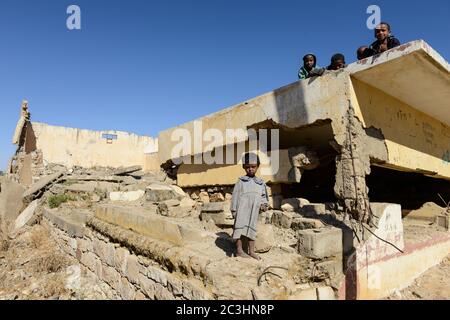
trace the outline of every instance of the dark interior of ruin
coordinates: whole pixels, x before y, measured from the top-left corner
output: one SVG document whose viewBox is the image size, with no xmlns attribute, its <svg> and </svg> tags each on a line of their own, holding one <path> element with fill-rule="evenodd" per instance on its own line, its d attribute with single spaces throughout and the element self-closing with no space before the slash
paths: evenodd
<svg viewBox="0 0 450 320">
<path fill-rule="evenodd" d="M 304 198 L 313 203 L 317 203 L 336 202 L 336 198 L 334 194 L 334 188 L 336 172 L 336 167 L 334 159 L 335 155 L 326 156 L 326 160 L 321 160 L 321 166 L 314 170 L 305 170 L 302 174 L 300 183 L 291 184 L 282 186 L 282 193 L 285 198 L 296 197 Z"/>
<path fill-rule="evenodd" d="M 369 189 L 369 198 L 371 202 L 396 203 L 400 204 L 404 210 L 415 210 L 421 208 L 424 203 L 433 202 L 440 206 L 446 207 L 446 203 L 450 202 L 450 181 L 428 177 L 419 173 L 399 171 L 376 166 L 372 166 L 370 175 L 366 178 L 367 186 Z M 307 199 L 313 203 L 335 202 L 334 187 L 336 170 L 334 159 L 314 170 L 307 170 L 303 172 L 301 182 L 294 184 L 282 186 L 282 193 L 285 198 L 294 197 L 299 197 Z"/>
<path fill-rule="evenodd" d="M 434 202 L 440 206 L 447 206 L 439 195 L 448 203 L 450 200 L 450 181 L 428 177 L 422 174 L 413 172 L 404 172 L 375 166 L 371 166 L 371 173 L 366 179 L 369 190 L 369 197 L 372 202 L 385 202 L 401 204 L 403 210 L 414 210 L 419 209 L 425 202 Z"/>
</svg>

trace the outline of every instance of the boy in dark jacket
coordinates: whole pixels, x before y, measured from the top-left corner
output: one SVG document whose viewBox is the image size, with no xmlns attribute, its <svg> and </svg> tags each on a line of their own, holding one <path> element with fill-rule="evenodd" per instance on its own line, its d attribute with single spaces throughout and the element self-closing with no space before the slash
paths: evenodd
<svg viewBox="0 0 450 320">
<path fill-rule="evenodd" d="M 400 41 L 391 34 L 391 28 L 389 24 L 385 22 L 381 22 L 375 29 L 375 36 L 377 40 L 370 45 L 370 49 L 373 55 L 378 54 L 401 45 Z"/>
<path fill-rule="evenodd" d="M 338 53 L 334 55 L 333 55 L 331 59 L 331 63 L 327 68 L 328 71 L 343 69 L 341 68 L 346 68 L 347 66 L 345 62 L 345 56 L 342 54 Z"/>
</svg>

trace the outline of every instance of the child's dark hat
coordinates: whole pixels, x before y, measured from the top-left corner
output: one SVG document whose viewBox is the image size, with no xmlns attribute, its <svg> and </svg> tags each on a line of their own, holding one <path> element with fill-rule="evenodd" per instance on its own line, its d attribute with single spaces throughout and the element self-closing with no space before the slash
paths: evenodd
<svg viewBox="0 0 450 320">
<path fill-rule="evenodd" d="M 253 153 L 245 153 L 242 159 L 243 165 L 255 164 L 259 166 L 260 164 L 260 160 L 257 154 Z"/>
</svg>

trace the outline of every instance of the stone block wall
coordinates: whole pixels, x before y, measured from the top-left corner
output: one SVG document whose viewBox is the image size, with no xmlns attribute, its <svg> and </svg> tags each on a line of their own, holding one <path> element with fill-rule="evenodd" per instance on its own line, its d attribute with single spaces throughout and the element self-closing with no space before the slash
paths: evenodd
<svg viewBox="0 0 450 320">
<path fill-rule="evenodd" d="M 199 279 L 188 279 L 178 272 L 171 273 L 155 261 L 147 257 L 135 253 L 127 247 L 112 241 L 107 237 L 88 227 L 84 227 L 84 235 L 76 237 L 71 235 L 45 217 L 41 223 L 48 228 L 62 250 L 77 259 L 83 269 L 94 274 L 99 280 L 107 284 L 117 296 L 107 297 L 111 299 L 136 300 L 144 299 L 157 300 L 195 300 L 210 299 L 211 295 Z"/>
</svg>

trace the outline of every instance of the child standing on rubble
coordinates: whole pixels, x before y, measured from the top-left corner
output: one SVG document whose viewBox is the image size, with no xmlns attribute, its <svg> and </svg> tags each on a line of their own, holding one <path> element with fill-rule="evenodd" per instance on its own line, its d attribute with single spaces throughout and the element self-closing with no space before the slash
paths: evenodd
<svg viewBox="0 0 450 320">
<path fill-rule="evenodd" d="M 257 225 L 259 213 L 267 211 L 269 206 L 265 181 L 255 176 L 260 164 L 259 158 L 256 154 L 250 153 L 246 153 L 243 158 L 243 169 L 247 172 L 245 176 L 239 178 L 238 182 L 235 184 L 232 196 L 231 211 L 235 220 L 233 238 L 236 242 L 236 256 L 247 258 L 261 259 L 255 252 L 255 242 L 257 231 Z M 243 251 L 243 241 L 248 240 L 248 254 Z"/>
</svg>

